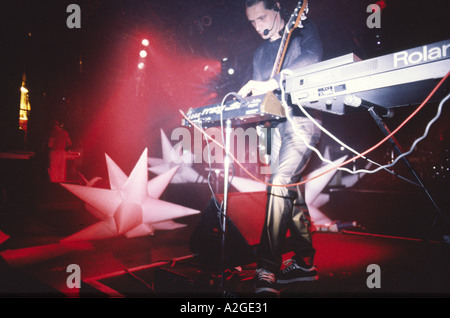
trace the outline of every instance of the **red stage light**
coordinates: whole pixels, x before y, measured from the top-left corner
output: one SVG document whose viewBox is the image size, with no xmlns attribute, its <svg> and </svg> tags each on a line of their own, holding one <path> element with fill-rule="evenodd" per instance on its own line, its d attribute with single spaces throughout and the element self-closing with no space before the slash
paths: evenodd
<svg viewBox="0 0 450 318">
<path fill-rule="evenodd" d="M 380 0 L 382 1 L 379 1 L 376 3 L 380 8 L 382 11 L 386 6 L 387 8 L 386 2 L 384 0 Z"/>
<path fill-rule="evenodd" d="M 147 55 L 147 51 L 145 50 L 141 50 L 139 54 L 141 58 L 145 58 Z"/>
</svg>

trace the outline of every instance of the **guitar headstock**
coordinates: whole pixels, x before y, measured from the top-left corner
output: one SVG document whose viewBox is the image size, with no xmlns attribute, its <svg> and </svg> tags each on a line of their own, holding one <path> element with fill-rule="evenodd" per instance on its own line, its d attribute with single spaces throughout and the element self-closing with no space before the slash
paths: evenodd
<svg viewBox="0 0 450 318">
<path fill-rule="evenodd" d="M 301 21 L 302 21 L 306 20 L 309 9 L 307 0 L 301 0 L 297 3 L 296 7 L 293 12 L 286 25 L 286 32 L 289 32 L 297 27 L 302 28 L 303 26 Z"/>
<path fill-rule="evenodd" d="M 305 20 L 308 12 L 308 0 L 300 0 L 291 16 L 285 26 L 277 57 L 272 71 L 271 77 L 272 79 L 274 75 L 279 73 L 281 69 L 282 63 L 287 46 L 285 45 L 288 43 L 291 33 L 294 29 L 298 27 L 302 28 L 303 26 L 301 21 Z"/>
</svg>

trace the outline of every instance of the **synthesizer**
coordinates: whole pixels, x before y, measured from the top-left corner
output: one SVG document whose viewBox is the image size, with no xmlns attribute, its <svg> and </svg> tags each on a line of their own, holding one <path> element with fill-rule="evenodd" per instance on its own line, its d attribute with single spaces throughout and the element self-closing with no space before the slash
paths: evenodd
<svg viewBox="0 0 450 318">
<path fill-rule="evenodd" d="M 285 91 L 291 98 L 292 103 L 313 109 L 340 115 L 345 114 L 349 106 L 358 107 L 363 101 L 369 104 L 380 106 L 388 109 L 396 107 L 412 105 L 422 102 L 435 86 L 450 70 L 450 40 L 442 41 L 366 60 L 361 60 L 353 54 L 349 54 L 295 70 L 290 74 L 286 76 Z"/>
<path fill-rule="evenodd" d="M 217 126 L 221 126 L 221 121 L 231 120 L 232 125 L 240 125 L 264 122 L 281 118 L 285 116 L 284 108 L 274 93 L 271 92 L 266 94 L 230 100 L 222 105 L 222 103 L 215 104 L 194 108 L 190 108 L 185 116 L 193 123 L 205 128 Z M 182 118 L 182 126 L 191 126 L 188 120 Z"/>
</svg>

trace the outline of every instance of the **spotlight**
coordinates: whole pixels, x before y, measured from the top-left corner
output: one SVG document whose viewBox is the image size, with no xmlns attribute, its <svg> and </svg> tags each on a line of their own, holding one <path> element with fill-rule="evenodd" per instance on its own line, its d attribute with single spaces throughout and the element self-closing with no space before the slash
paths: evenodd
<svg viewBox="0 0 450 318">
<path fill-rule="evenodd" d="M 141 43 L 142 43 L 143 46 L 148 46 L 149 45 L 149 41 L 147 39 L 143 39 Z"/>
<path fill-rule="evenodd" d="M 141 50 L 139 54 L 141 58 L 145 58 L 147 55 L 147 51 L 145 50 Z"/>
<path fill-rule="evenodd" d="M 139 69 L 143 69 L 145 65 L 143 64 L 145 63 L 142 62 L 138 63 L 138 67 Z"/>
</svg>

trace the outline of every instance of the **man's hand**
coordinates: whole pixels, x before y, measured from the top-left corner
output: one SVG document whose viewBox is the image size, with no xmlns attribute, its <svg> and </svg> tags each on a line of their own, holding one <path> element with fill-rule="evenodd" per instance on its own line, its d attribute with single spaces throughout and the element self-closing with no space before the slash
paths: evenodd
<svg viewBox="0 0 450 318">
<path fill-rule="evenodd" d="M 256 95 L 261 95 L 279 88 L 278 82 L 274 79 L 271 79 L 267 81 L 259 81 L 251 80 L 240 89 L 238 93 L 240 96 L 245 97 L 249 95 L 249 94 Z"/>
</svg>

